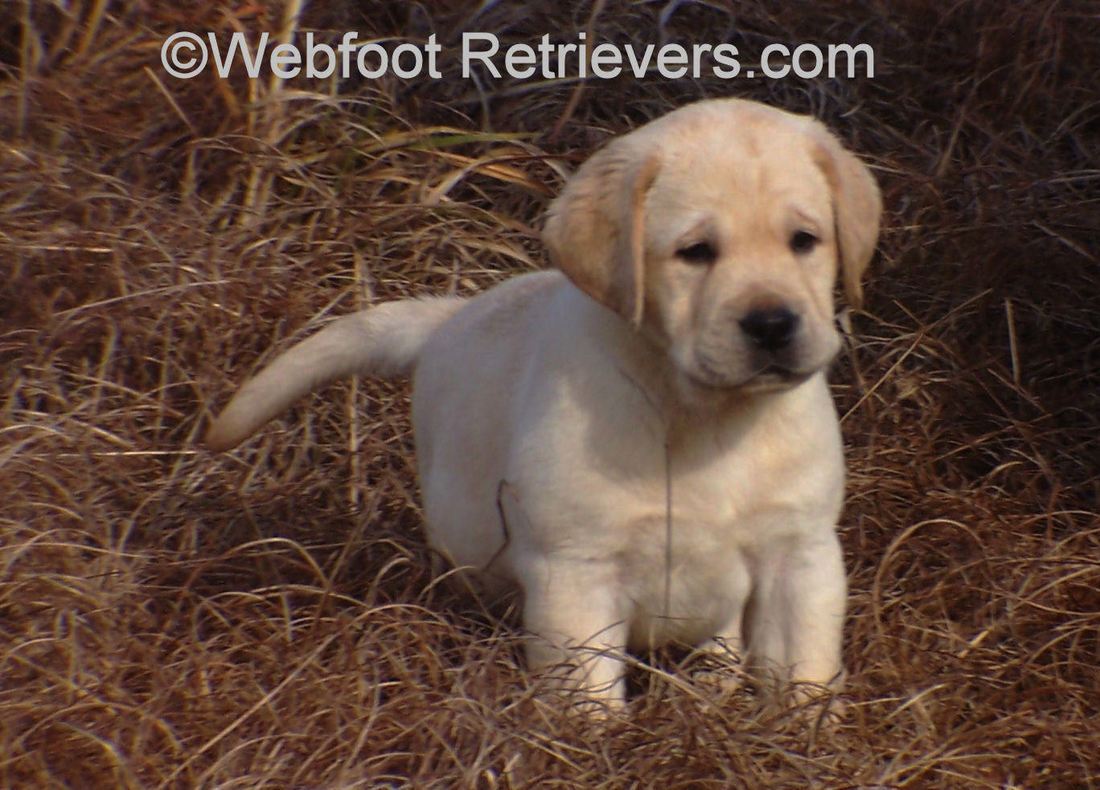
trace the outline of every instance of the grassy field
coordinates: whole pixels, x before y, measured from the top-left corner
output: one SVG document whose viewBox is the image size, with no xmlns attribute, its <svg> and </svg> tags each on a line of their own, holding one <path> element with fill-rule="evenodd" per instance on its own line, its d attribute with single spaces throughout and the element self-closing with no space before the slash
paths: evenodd
<svg viewBox="0 0 1100 790">
<path fill-rule="evenodd" d="M 701 2 L 301 2 L 12 2 L 0 20 L 0 787 L 739 787 L 1100 788 L 1100 47 L 1100 16 L 1089 2 Z M 601 726 L 583 724 L 547 702 L 523 668 L 516 618 L 493 616 L 434 582 L 423 537 L 405 387 L 366 381 L 334 386 L 300 404 L 240 449 L 217 457 L 197 441 L 210 416 L 249 373 L 329 317 L 407 294 L 475 293 L 515 273 L 546 266 L 537 234 L 541 213 L 565 176 L 603 140 L 696 97 L 741 95 L 821 117 L 874 167 L 886 199 L 885 229 L 848 348 L 832 376 L 848 449 L 851 482 L 841 532 L 851 584 L 846 719 L 832 730 L 805 727 L 796 716 L 760 710 L 748 692 L 724 694 L 697 684 L 675 656 L 638 657 L 628 709 Z M 454 56 L 462 31 L 494 31 L 504 44 L 552 36 L 641 43 L 731 41 L 750 54 L 773 42 L 869 42 L 877 51 L 875 79 L 461 79 Z M 315 80 L 172 78 L 160 65 L 160 42 L 176 31 L 292 35 L 439 38 L 444 79 Z"/>
</svg>

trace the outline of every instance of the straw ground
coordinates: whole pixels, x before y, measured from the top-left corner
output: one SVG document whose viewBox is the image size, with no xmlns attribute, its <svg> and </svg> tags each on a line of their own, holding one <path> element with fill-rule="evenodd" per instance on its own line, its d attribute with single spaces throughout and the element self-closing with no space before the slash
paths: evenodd
<svg viewBox="0 0 1100 790">
<path fill-rule="evenodd" d="M 797 3 L 781 14 L 768 2 L 539 4 L 491 3 L 136 3 L 77 0 L 69 4 L 17 3 L 0 26 L 0 699 L 0 785 L 10 787 L 555 787 L 1094 787 L 1100 784 L 1100 479 L 1100 170 L 1100 25 L 1087 3 Z M 537 230 L 540 213 L 565 174 L 604 139 L 697 96 L 744 95 L 821 116 L 872 163 L 884 187 L 888 216 L 865 310 L 850 316 L 854 336 L 833 377 L 850 456 L 850 494 L 841 529 L 851 583 L 846 720 L 831 730 L 805 727 L 796 716 L 758 711 L 751 696 L 701 685 L 677 656 L 637 657 L 630 708 L 601 727 L 585 727 L 542 699 L 523 669 L 516 618 L 488 613 L 435 582 L 421 531 L 405 387 L 363 382 L 329 387 L 226 457 L 205 452 L 196 439 L 237 382 L 327 318 L 376 301 L 423 293 L 473 293 L 513 274 L 544 266 Z M 879 53 L 874 80 L 616 80 L 608 82 L 462 80 L 444 57 L 445 80 L 314 82 L 168 77 L 159 65 L 159 42 L 176 30 L 294 34 L 424 37 L 436 31 L 448 50 L 461 30 L 496 31 L 504 43 L 579 32 L 620 43 L 730 39 L 748 54 L 773 41 L 868 41 Z"/>
</svg>

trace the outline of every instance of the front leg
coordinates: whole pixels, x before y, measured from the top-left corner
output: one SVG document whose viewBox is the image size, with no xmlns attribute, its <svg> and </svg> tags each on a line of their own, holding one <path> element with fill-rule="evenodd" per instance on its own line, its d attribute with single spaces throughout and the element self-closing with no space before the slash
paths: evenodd
<svg viewBox="0 0 1100 790">
<path fill-rule="evenodd" d="M 704 665 L 710 667 L 695 672 L 694 677 L 706 685 L 711 686 L 723 693 L 733 692 L 741 687 L 744 673 L 744 614 L 751 591 L 751 570 L 741 556 L 734 556 L 727 559 L 730 564 L 723 586 L 727 612 L 726 620 L 713 636 L 701 644 L 695 651 L 695 656 L 704 659 Z"/>
<path fill-rule="evenodd" d="M 556 679 L 564 690 L 581 692 L 587 697 L 612 708 L 620 707 L 625 699 L 624 665 L 621 659 L 626 645 L 627 631 L 614 574 L 604 563 L 570 558 L 543 558 L 522 563 L 521 579 L 524 590 L 524 625 L 531 635 L 526 652 L 530 670 L 547 674 Z"/>
<path fill-rule="evenodd" d="M 750 669 L 774 691 L 788 683 L 802 683 L 837 689 L 843 680 L 841 657 L 843 624 L 847 592 L 846 577 L 840 545 L 834 530 L 828 530 L 768 548 L 762 557 L 748 615 L 748 648 Z M 804 698 L 810 692 L 804 688 L 797 690 L 798 697 Z"/>
</svg>

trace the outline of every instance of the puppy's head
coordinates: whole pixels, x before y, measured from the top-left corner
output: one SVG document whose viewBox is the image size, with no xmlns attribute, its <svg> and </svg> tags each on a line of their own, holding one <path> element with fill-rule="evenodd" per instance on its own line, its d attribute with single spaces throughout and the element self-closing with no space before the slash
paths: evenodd
<svg viewBox="0 0 1100 790">
<path fill-rule="evenodd" d="M 877 241 L 881 211 L 880 193 L 868 169 L 818 122 L 752 102 L 725 98 L 688 105 L 613 141 L 586 162 L 549 209 L 544 235 L 553 261 L 582 290 L 617 313 L 666 348 L 682 385 L 698 391 L 759 391 L 791 387 L 826 367 L 840 347 L 831 295 L 840 272 L 849 303 L 860 304 L 862 278 Z"/>
</svg>

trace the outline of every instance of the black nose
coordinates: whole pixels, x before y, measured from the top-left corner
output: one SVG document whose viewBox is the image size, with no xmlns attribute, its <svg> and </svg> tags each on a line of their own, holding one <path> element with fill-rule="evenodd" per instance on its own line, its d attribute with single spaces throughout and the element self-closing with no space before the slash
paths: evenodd
<svg viewBox="0 0 1100 790">
<path fill-rule="evenodd" d="M 744 316 L 739 322 L 742 329 L 758 346 L 767 351 L 774 352 L 785 348 L 791 341 L 798 328 L 800 321 L 799 315 L 784 307 L 772 307 L 763 309 L 754 309 Z"/>
</svg>

